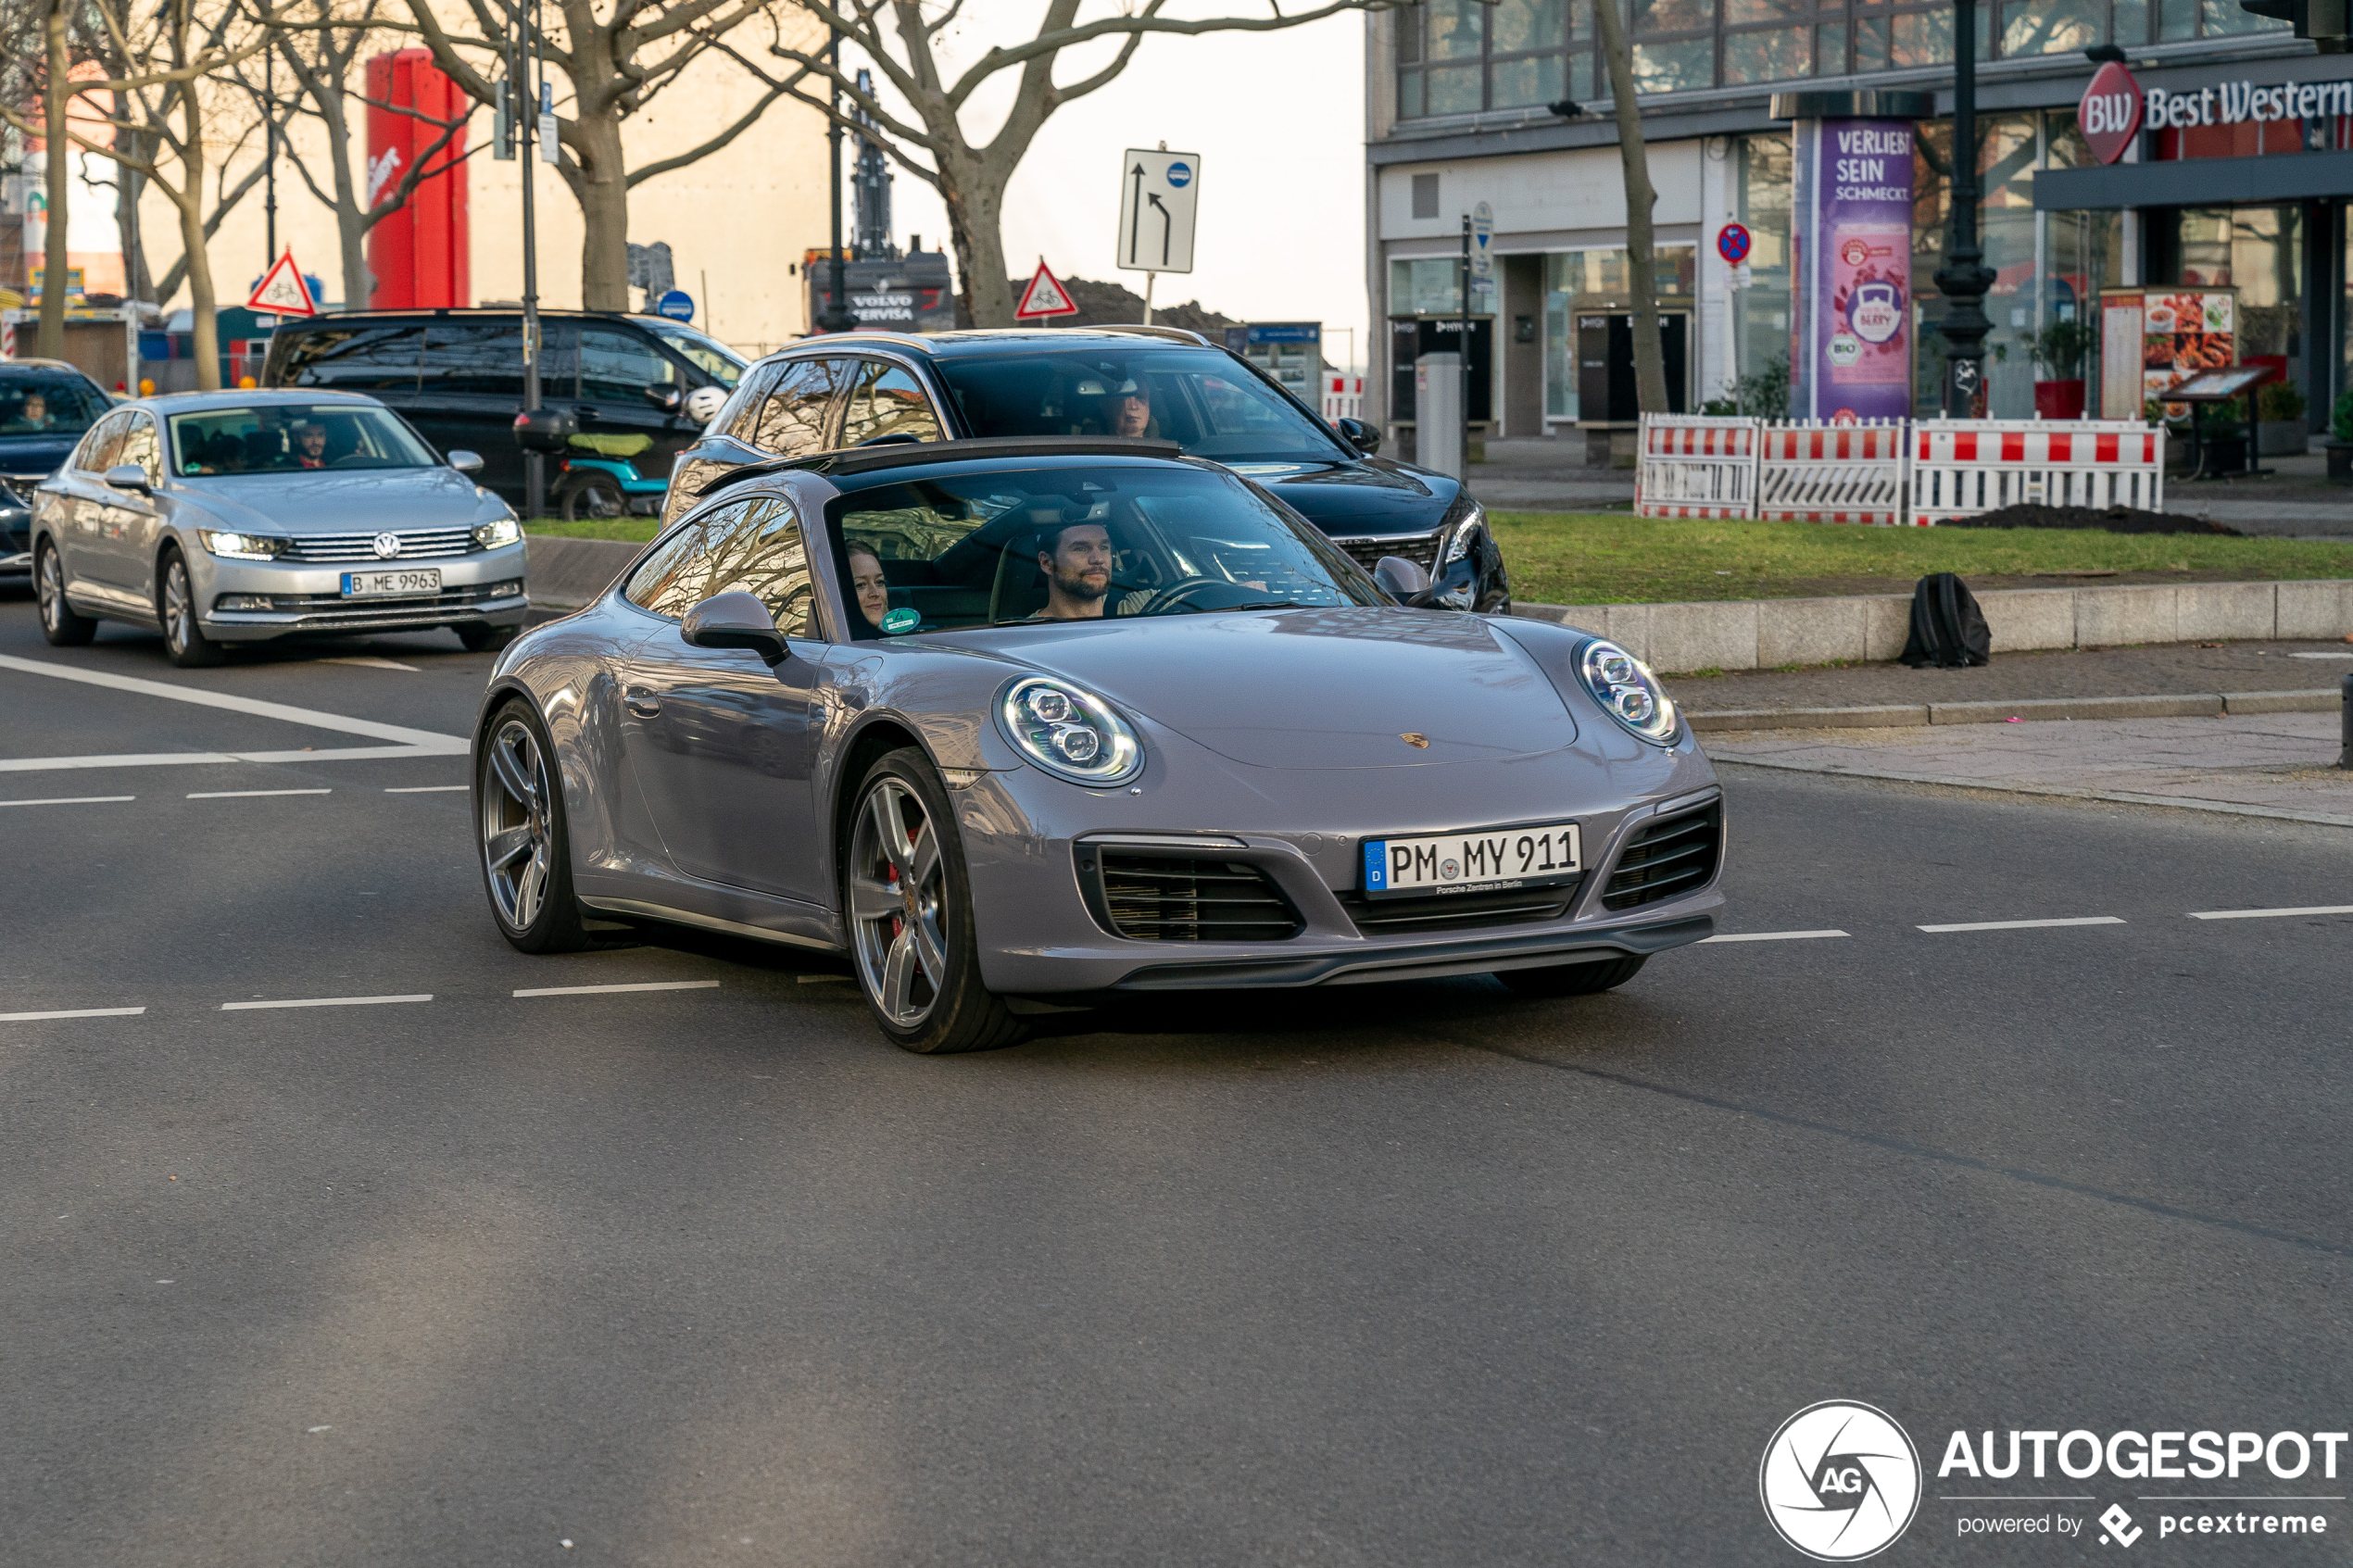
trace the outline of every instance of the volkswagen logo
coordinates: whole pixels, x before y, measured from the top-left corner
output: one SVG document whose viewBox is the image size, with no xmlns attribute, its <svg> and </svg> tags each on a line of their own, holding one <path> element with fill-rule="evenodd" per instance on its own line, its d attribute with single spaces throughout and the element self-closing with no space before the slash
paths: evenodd
<svg viewBox="0 0 2353 1568">
<path fill-rule="evenodd" d="M 387 532 L 375 534 L 372 543 L 373 553 L 380 558 L 389 559 L 398 556 L 401 550 L 401 541 L 396 533 Z"/>
<path fill-rule="evenodd" d="M 1774 1528 L 1794 1549 L 1816 1561 L 1842 1562 L 1869 1558 L 1899 1538 L 1916 1515 L 1921 1494 L 1921 1468 L 1917 1451 L 1900 1425 L 1877 1408 L 1853 1401 L 1831 1400 L 1809 1406 L 1789 1418 L 1771 1437 L 1760 1466 L 1759 1484 L 1764 1508 Z"/>
</svg>

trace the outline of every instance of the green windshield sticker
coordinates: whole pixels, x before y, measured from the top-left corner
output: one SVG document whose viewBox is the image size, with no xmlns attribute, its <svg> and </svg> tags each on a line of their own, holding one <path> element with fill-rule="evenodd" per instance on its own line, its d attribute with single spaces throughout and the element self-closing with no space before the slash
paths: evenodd
<svg viewBox="0 0 2353 1568">
<path fill-rule="evenodd" d="M 909 607 L 890 610 L 885 616 L 882 622 L 882 630 L 888 634 L 898 634 L 914 631 L 920 623 L 921 617 L 918 611 Z"/>
</svg>

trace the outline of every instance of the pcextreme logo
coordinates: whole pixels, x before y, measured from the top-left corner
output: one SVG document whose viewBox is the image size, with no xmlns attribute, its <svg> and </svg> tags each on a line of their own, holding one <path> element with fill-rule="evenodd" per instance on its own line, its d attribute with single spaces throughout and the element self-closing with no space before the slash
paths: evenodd
<svg viewBox="0 0 2353 1568">
<path fill-rule="evenodd" d="M 1759 1489 L 1766 1514 L 1777 1532 L 1796 1550 L 1819 1562 L 1846 1562 L 1872 1557 L 1900 1537 L 1915 1517 L 1921 1499 L 1922 1466 L 1907 1433 L 1890 1416 L 1869 1404 L 1828 1399 L 1802 1410 L 1785 1421 L 1769 1440 L 1760 1465 Z"/>
</svg>

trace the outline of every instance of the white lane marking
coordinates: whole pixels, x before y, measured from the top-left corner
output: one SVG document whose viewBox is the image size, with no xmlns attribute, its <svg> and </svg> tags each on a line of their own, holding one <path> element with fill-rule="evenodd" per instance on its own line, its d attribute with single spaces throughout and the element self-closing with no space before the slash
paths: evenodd
<svg viewBox="0 0 2353 1568">
<path fill-rule="evenodd" d="M 465 754 L 471 746 L 465 738 L 303 708 L 0 654 L 0 668 L 96 685 L 102 687 L 279 720 L 318 729 L 366 736 L 444 755 Z"/>
<path fill-rule="evenodd" d="M 1931 934 L 2117 924 L 2127 923 L 2122 918 L 2103 916 L 2051 919 L 1918 925 L 1917 929 Z"/>
<path fill-rule="evenodd" d="M 184 797 L 191 799 L 242 798 L 267 797 L 323 795 L 332 793 L 332 788 L 300 788 L 223 792 L 192 792 Z"/>
<path fill-rule="evenodd" d="M 471 785 L 459 784 L 431 786 L 413 786 L 387 787 L 384 793 L 425 793 L 470 791 Z"/>
<path fill-rule="evenodd" d="M 1842 929 L 1757 933 L 1730 934 L 1714 935 L 1701 940 L 1700 944 L 1793 940 L 1846 937 L 1851 935 Z"/>
<path fill-rule="evenodd" d="M 246 1010 L 429 1002 L 434 999 L 433 993 L 378 996 L 226 1002 L 220 1005 L 220 1010 Z"/>
<path fill-rule="evenodd" d="M 2353 651 L 2342 652 L 2293 652 L 2289 657 L 2309 659 L 2353 659 Z"/>
<path fill-rule="evenodd" d="M 372 656 L 352 656 L 319 659 L 319 663 L 414 672 L 420 672 L 420 668 L 384 658 Z"/>
<path fill-rule="evenodd" d="M 125 796 L 0 800 L 0 807 L 129 802 L 135 799 L 133 796 Z"/>
<path fill-rule="evenodd" d="M 332 1424 L 321 1424 L 307 1429 L 308 1433 L 313 1435 L 333 1430 Z"/>
<path fill-rule="evenodd" d="M 574 986 L 518 989 L 511 994 L 518 998 L 637 992 L 656 992 L 719 988 L 722 983 L 717 980 L 610 984 Z"/>
<path fill-rule="evenodd" d="M 116 754 L 21 759 L 0 759 L 0 772 L 247 762 L 265 764 L 399 759 L 448 755 L 445 750 L 399 746 L 241 752 L 184 752 L 152 754 Z"/>
<path fill-rule="evenodd" d="M 2353 914 L 2353 905 L 2203 911 L 2190 912 L 2187 918 L 2201 920 L 2222 920 Z"/>
<path fill-rule="evenodd" d="M 143 1005 L 138 1007 L 29 1011 L 0 1013 L 0 1022 L 24 1022 L 100 1017 L 135 1016 L 144 1014 L 146 1010 Z"/>
</svg>

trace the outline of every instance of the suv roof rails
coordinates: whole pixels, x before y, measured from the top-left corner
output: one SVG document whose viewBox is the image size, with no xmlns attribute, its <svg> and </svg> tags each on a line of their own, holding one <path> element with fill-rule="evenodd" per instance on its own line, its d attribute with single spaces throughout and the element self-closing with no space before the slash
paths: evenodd
<svg viewBox="0 0 2353 1568">
<path fill-rule="evenodd" d="M 1183 457 L 1182 447 L 1175 442 L 1152 439 L 1084 435 L 1017 437 L 916 442 L 901 441 L 744 465 L 723 472 L 696 492 L 698 501 L 736 483 L 783 471 L 795 470 L 846 476 L 889 469 L 995 458 L 1033 457 L 1121 457 L 1174 459 Z"/>
<path fill-rule="evenodd" d="M 1201 346 L 1223 346 L 1213 343 L 1203 334 L 1190 330 L 1157 325 L 1135 324 L 1109 324 L 1075 330 L 1143 334 Z"/>
</svg>

